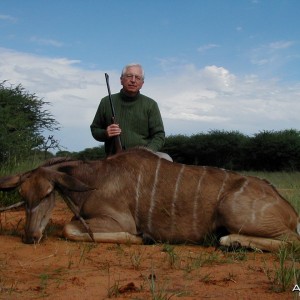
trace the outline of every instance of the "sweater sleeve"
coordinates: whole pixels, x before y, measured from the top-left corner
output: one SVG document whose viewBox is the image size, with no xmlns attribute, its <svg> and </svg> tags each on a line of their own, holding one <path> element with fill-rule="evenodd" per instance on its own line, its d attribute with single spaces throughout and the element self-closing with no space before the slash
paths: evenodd
<svg viewBox="0 0 300 300">
<path fill-rule="evenodd" d="M 107 141 L 108 139 L 106 132 L 107 125 L 111 124 L 107 122 L 106 105 L 106 97 L 101 100 L 99 105 L 92 123 L 90 126 L 91 132 L 94 139 L 98 141 L 103 142 Z"/>
</svg>

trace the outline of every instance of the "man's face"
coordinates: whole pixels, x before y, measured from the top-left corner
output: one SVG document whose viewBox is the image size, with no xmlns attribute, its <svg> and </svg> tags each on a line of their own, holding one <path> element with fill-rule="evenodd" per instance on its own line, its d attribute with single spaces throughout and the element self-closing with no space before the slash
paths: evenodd
<svg viewBox="0 0 300 300">
<path fill-rule="evenodd" d="M 125 93 L 131 96 L 135 96 L 142 87 L 144 82 L 141 68 L 137 66 L 133 66 L 128 68 L 125 74 L 120 78 L 121 82 L 121 84 Z"/>
</svg>

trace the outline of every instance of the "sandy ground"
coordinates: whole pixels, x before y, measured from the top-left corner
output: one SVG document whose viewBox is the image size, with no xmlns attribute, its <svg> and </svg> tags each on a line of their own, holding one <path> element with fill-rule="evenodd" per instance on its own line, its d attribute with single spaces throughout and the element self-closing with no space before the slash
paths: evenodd
<svg viewBox="0 0 300 300">
<path fill-rule="evenodd" d="M 272 284 L 278 267 L 278 260 L 275 254 L 238 251 L 228 252 L 212 247 L 178 245 L 172 246 L 159 244 L 153 245 L 131 245 L 80 243 L 71 242 L 61 238 L 62 227 L 73 216 L 63 202 L 58 201 L 44 239 L 40 245 L 27 245 L 22 243 L 21 238 L 23 230 L 25 215 L 23 210 L 14 211 L 1 213 L 0 258 L 0 299 L 38 299 L 42 298 L 51 299 L 107 299 L 111 298 L 124 299 L 226 299 L 298 299 L 298 293 L 292 292 L 292 287 L 284 292 L 278 292 L 281 286 Z"/>
</svg>

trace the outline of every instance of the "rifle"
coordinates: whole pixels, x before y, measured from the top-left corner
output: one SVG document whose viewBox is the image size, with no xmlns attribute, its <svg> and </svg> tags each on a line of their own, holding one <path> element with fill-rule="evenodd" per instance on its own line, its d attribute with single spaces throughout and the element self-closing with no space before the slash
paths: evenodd
<svg viewBox="0 0 300 300">
<path fill-rule="evenodd" d="M 105 74 L 106 82 L 107 86 L 109 99 L 112 113 L 112 119 L 111 117 L 112 124 L 116 124 L 116 121 L 115 112 L 112 99 L 111 94 L 109 83 L 109 76 L 106 72 Z M 114 137 L 115 151 L 117 153 L 121 152 L 123 150 L 120 138 L 120 136 L 119 135 Z M 112 155 L 112 150 L 111 153 Z"/>
</svg>

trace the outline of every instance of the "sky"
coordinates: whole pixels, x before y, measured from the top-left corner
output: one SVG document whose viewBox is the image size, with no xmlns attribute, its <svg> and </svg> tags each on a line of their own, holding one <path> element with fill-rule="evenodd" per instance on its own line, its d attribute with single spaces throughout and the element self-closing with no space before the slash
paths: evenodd
<svg viewBox="0 0 300 300">
<path fill-rule="evenodd" d="M 143 65 L 145 72 L 145 82 L 141 92 L 158 102 L 167 136 L 181 134 L 189 136 L 214 130 L 237 131 L 250 136 L 263 131 L 276 131 L 288 129 L 300 130 L 300 0 L 126 0 L 0 0 L 0 83 L 4 80 L 13 85 L 21 84 L 26 90 L 49 103 L 45 108 L 50 111 L 61 127 L 59 132 L 54 132 L 54 136 L 65 150 L 75 152 L 101 145 L 91 136 L 90 127 L 100 101 L 107 93 L 104 73 L 109 73 L 111 93 L 117 93 L 121 89 L 120 73 L 124 65 L 135 62 Z"/>
</svg>

